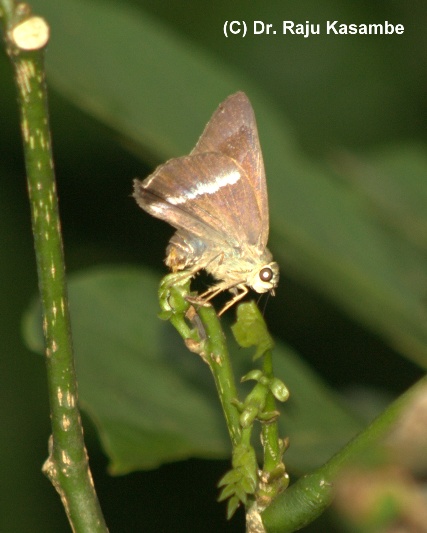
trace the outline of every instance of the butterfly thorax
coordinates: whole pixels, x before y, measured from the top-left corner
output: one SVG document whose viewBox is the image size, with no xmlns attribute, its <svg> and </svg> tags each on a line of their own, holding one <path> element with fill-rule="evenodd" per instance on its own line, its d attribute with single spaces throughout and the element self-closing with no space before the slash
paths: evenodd
<svg viewBox="0 0 427 533">
<path fill-rule="evenodd" d="M 272 256 L 268 249 L 261 250 L 256 246 L 252 245 L 236 248 L 215 246 L 211 244 L 207 247 L 205 242 L 196 238 L 188 239 L 177 238 L 177 233 L 172 238 L 167 249 L 166 265 L 174 272 L 185 270 L 194 273 L 202 269 L 222 283 L 224 289 L 244 285 L 248 286 L 259 293 L 270 291 L 278 285 L 279 271 L 277 263 L 272 261 Z"/>
</svg>

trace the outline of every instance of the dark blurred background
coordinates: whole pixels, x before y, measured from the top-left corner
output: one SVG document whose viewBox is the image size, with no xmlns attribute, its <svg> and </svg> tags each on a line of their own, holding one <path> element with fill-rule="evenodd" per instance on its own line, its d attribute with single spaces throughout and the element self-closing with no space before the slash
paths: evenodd
<svg viewBox="0 0 427 533">
<path fill-rule="evenodd" d="M 281 105 L 299 144 L 310 157 L 326 160 L 336 148 L 366 151 L 397 141 L 426 143 L 426 35 L 427 7 L 425 2 L 312 1 L 296 2 L 228 2 L 220 0 L 210 5 L 195 1 L 160 3 L 154 0 L 128 0 L 221 61 L 251 76 Z M 0 236 L 1 376 L 0 380 L 1 436 L 0 531 L 10 533 L 57 532 L 69 530 L 58 496 L 40 471 L 47 454 L 47 442 L 50 429 L 43 359 L 26 350 L 21 337 L 21 316 L 37 289 L 37 282 L 14 84 L 9 63 L 3 52 L 0 56 Z M 68 103 L 54 88 L 50 93 L 51 123 L 66 260 L 69 274 L 95 264 L 145 264 L 158 270 L 171 229 L 157 223 L 140 225 L 141 214 L 130 197 L 132 177 L 148 175 L 152 166 L 131 155 L 111 131 Z M 111 531 L 243 531 L 243 513 L 228 524 L 225 520 L 225 505 L 216 503 L 216 483 L 228 466 L 224 462 L 192 461 L 169 465 L 154 471 L 113 478 L 106 473 L 106 461 L 89 420 L 85 418 L 86 436 L 97 489 Z M 388 399 L 405 390 L 420 374 L 419 370 L 313 290 L 287 277 L 280 282 L 286 293 L 287 318 L 285 329 L 271 322 L 272 331 L 298 350 L 330 385 L 344 391 L 362 384 Z M 223 20 L 240 19 L 272 20 L 377 22 L 388 21 L 405 25 L 405 36 L 384 38 L 356 37 L 341 39 L 270 38 L 266 36 L 237 40 L 224 39 L 222 32 Z M 307 531 L 333 531 L 335 526 L 325 518 Z M 153 244 L 149 254 L 143 254 L 139 243 L 148 236 Z M 190 491 L 183 495 L 183 484 Z"/>
</svg>

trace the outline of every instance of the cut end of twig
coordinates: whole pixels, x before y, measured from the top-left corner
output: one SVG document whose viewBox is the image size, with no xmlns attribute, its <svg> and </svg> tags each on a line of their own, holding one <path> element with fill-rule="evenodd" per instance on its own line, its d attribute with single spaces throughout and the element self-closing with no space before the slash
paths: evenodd
<svg viewBox="0 0 427 533">
<path fill-rule="evenodd" d="M 43 48 L 48 42 L 50 34 L 50 29 L 47 23 L 43 18 L 37 16 L 33 16 L 14 27 L 11 33 L 12 41 L 19 49 L 27 51 L 37 50 Z"/>
</svg>

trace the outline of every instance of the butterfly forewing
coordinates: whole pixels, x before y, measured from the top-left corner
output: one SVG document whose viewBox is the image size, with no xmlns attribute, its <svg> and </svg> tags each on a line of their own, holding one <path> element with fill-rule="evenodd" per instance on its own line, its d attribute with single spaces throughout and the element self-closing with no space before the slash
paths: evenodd
<svg viewBox="0 0 427 533">
<path fill-rule="evenodd" d="M 244 170 L 256 194 L 260 216 L 263 222 L 262 231 L 259 237 L 260 248 L 267 246 L 269 226 L 268 201 L 264 166 L 259 140 L 255 116 L 249 100 L 243 92 L 238 92 L 225 100 L 216 110 L 197 143 L 191 154 L 207 152 L 220 152 L 235 160 Z"/>
<path fill-rule="evenodd" d="M 135 181 L 135 195 L 140 206 L 155 216 L 165 220 L 179 230 L 184 230 L 197 237 L 202 237 L 218 244 L 226 242 L 234 248 L 238 249 L 243 241 L 252 245 L 258 245 L 263 223 L 256 197 L 249 178 L 236 161 L 221 153 L 195 153 L 197 154 L 171 160 L 157 169 L 153 175 L 143 182 Z"/>
</svg>

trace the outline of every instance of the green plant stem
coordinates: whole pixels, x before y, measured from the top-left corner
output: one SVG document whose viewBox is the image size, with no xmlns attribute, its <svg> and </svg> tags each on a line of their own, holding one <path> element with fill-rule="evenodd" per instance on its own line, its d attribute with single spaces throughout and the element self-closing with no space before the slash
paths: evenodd
<svg viewBox="0 0 427 533">
<path fill-rule="evenodd" d="M 223 332 L 220 323 L 213 306 L 203 306 L 198 309 L 198 314 L 202 323 L 206 333 L 205 350 L 205 358 L 212 372 L 227 424 L 231 440 L 234 446 L 240 443 L 241 435 L 241 428 L 239 420 L 239 413 L 237 408 L 232 401 L 237 399 L 238 395 L 231 363 Z"/>
<path fill-rule="evenodd" d="M 14 12 L 15 5 L 15 1 L 13 0 L 2 0 L 0 4 L 0 19 L 4 18 L 3 19 L 6 23 L 4 26 L 5 28 L 8 21 L 12 20 Z"/>
<path fill-rule="evenodd" d="M 50 453 L 43 469 L 60 495 L 73 531 L 91 533 L 108 531 L 96 495 L 89 467 L 78 406 L 77 389 L 65 277 L 65 270 L 48 119 L 47 98 L 44 69 L 44 49 L 48 36 L 48 25 L 41 19 L 32 16 L 28 5 L 16 4 L 6 0 L 0 0 L 0 7 L 6 45 L 14 70 L 18 93 L 31 214 L 43 319 L 43 325 L 52 429 L 52 434 L 49 445 Z M 21 33 L 23 22 L 35 22 L 35 29 L 39 28 L 47 39 L 38 46 L 33 39 L 34 31 Z M 31 49 L 26 48 L 27 44 L 34 45 Z"/>
<path fill-rule="evenodd" d="M 375 420 L 361 433 L 320 468 L 314 472 L 302 478 L 275 499 L 270 506 L 265 509 L 262 514 L 262 520 L 268 533 L 289 533 L 298 530 L 311 522 L 321 514 L 331 503 L 334 495 L 333 488 L 334 480 L 341 471 L 380 443 L 398 420 L 404 409 L 417 392 L 427 386 L 427 375 L 396 400 Z"/>
<path fill-rule="evenodd" d="M 272 423 L 262 425 L 262 437 L 264 453 L 264 461 L 263 470 L 266 472 L 272 472 L 282 461 L 277 421 L 270 422 Z M 263 356 L 263 372 L 266 377 L 271 378 L 274 376 L 273 369 L 273 359 L 271 350 L 267 350 Z M 265 410 L 271 412 L 276 410 L 276 401 L 272 393 L 269 392 L 266 399 Z"/>
</svg>

